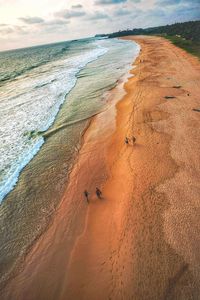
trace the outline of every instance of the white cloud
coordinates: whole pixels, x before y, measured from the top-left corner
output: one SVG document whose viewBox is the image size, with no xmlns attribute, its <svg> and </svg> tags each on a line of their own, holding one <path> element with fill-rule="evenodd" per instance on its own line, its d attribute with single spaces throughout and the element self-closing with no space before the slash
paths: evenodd
<svg viewBox="0 0 200 300">
<path fill-rule="evenodd" d="M 200 18 L 199 0 L 104 0 L 33 0 L 0 0 L 0 50 L 54 42 L 63 40 L 74 39 L 95 35 L 97 33 L 106 33 L 129 28 L 156 26 L 179 21 L 185 21 Z M 26 33 L 26 39 L 23 38 Z"/>
<path fill-rule="evenodd" d="M 42 18 L 38 17 L 22 17 L 18 19 L 20 20 L 27 24 L 34 24 L 43 23 L 44 21 Z"/>
</svg>

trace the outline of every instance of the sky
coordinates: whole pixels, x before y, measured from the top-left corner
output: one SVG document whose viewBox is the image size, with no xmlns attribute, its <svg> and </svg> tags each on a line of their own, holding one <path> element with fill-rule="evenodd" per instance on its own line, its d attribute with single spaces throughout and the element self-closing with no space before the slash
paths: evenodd
<svg viewBox="0 0 200 300">
<path fill-rule="evenodd" d="M 200 20 L 200 0 L 0 0 L 0 51 L 56 42 L 92 36 L 101 33 L 108 33 L 124 29 L 143 28 L 168 24 L 192 20 Z"/>
</svg>

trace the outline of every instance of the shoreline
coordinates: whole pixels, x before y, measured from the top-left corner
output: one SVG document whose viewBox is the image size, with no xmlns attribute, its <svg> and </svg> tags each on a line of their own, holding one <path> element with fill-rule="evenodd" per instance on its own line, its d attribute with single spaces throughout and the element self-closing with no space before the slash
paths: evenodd
<svg viewBox="0 0 200 300">
<path fill-rule="evenodd" d="M 40 139 L 38 138 L 37 143 L 33 146 L 32 144 L 32 149 L 26 153 L 25 152 L 17 165 L 17 166 L 16 170 L 10 175 L 2 186 L 2 190 L 0 193 L 0 204 L 4 201 L 9 194 L 10 193 L 14 190 L 20 178 L 20 176 L 24 169 L 34 158 L 38 153 L 45 142 L 44 137 L 45 134 L 49 134 L 48 133 L 50 129 L 54 128 L 54 124 L 56 123 L 58 115 L 66 101 L 66 98 L 71 91 L 75 88 L 78 78 L 79 73 L 85 68 L 87 67 L 87 65 L 93 62 L 105 54 L 108 50 L 100 46 L 99 51 L 101 48 L 102 52 L 95 55 L 97 56 L 91 60 L 87 61 L 82 67 L 77 69 L 77 71 L 74 76 L 75 77 L 75 81 L 66 93 L 67 94 L 63 94 L 62 99 L 56 104 L 56 108 L 54 114 L 49 118 L 47 123 L 42 131 L 37 132 L 38 137 L 40 136 Z M 79 121 L 83 121 L 85 120 L 81 120 Z"/>
<path fill-rule="evenodd" d="M 117 84 L 117 78 L 123 78 L 122 74 L 126 72 L 127 67 L 123 67 L 106 82 L 101 77 L 101 72 L 94 72 L 93 80 L 100 79 L 100 83 L 90 88 L 90 83 L 86 78 L 95 71 L 95 66 L 101 69 L 101 64 L 104 64 L 108 59 L 106 55 L 99 59 L 94 61 L 81 72 L 75 87 L 68 96 L 57 116 L 53 126 L 47 131 L 48 137 L 39 152 L 23 170 L 20 175 L 19 181 L 14 190 L 11 191 L 0 205 L 0 225 L 2 229 L 0 233 L 0 237 L 2 242 L 0 248 L 1 255 L 0 284 L 0 290 L 9 279 L 19 272 L 19 267 L 37 239 L 46 231 L 57 209 L 68 184 L 69 175 L 72 169 L 81 146 L 81 136 L 88 126 L 89 119 L 100 112 L 107 104 L 107 99 L 111 88 Z M 119 52 L 119 46 L 111 48 L 110 64 L 114 63 L 118 66 L 123 66 L 122 61 L 117 62 L 118 56 L 115 52 Z M 128 55 L 124 62 L 131 61 L 130 56 L 130 49 L 134 49 L 135 46 L 130 46 L 129 53 L 125 50 Z M 109 72 L 102 70 L 102 74 L 106 75 Z M 83 108 L 80 104 L 87 100 Z M 7 236 L 9 236 L 9 247 L 7 250 L 8 240 Z M 104 93 L 108 88 L 109 90 L 103 98 Z M 103 96 L 98 102 L 98 95 Z M 125 49 L 122 44 L 121 49 Z M 86 71 L 86 76 L 83 75 Z"/>
<path fill-rule="evenodd" d="M 71 208 L 67 208 L 72 204 L 70 202 L 66 203 L 66 198 L 70 198 L 74 202 L 75 202 L 70 195 L 73 189 L 74 182 L 73 181 L 75 177 L 79 176 L 84 179 L 84 175 L 76 175 L 80 172 L 82 172 L 83 166 L 81 165 L 87 165 L 87 161 L 82 158 L 83 162 L 79 167 L 80 161 L 80 156 L 84 156 L 86 140 L 90 138 L 90 128 L 95 127 L 96 119 L 103 117 L 106 124 L 107 121 L 105 115 L 110 114 L 114 119 L 115 113 L 115 106 L 117 102 L 121 100 L 125 92 L 123 88 L 124 83 L 126 82 L 131 75 L 128 73 L 122 77 L 115 88 L 108 92 L 106 104 L 107 108 L 101 112 L 97 113 L 95 116 L 91 117 L 82 135 L 79 153 L 73 163 L 72 168 L 68 175 L 69 175 L 69 181 L 67 189 L 58 206 L 53 218 L 44 232 L 38 237 L 25 257 L 25 260 L 18 274 L 23 274 L 24 271 L 29 273 L 32 268 L 32 263 L 28 259 L 32 260 L 32 256 L 38 251 L 38 244 L 42 244 L 42 247 L 44 251 L 41 258 L 35 256 L 36 260 L 41 260 L 41 265 L 48 263 L 44 259 L 46 249 L 44 248 L 48 248 L 49 238 L 46 239 L 45 234 L 50 235 L 52 239 L 54 234 L 58 229 L 55 227 L 60 226 L 59 222 L 59 218 L 63 218 L 63 209 L 71 213 Z M 77 229 L 72 228 L 75 237 L 79 237 L 82 231 L 82 226 L 87 218 L 87 205 L 85 200 L 83 196 L 83 187 L 80 194 L 81 202 L 82 203 L 78 203 L 78 206 L 74 207 L 74 214 L 77 214 L 76 210 L 78 209 L 79 215 L 79 221 L 81 224 L 76 224 Z M 18 295 L 13 296 L 9 294 L 10 292 L 9 281 L 5 287 L 6 294 L 4 298 L 18 297 Z M 64 225 L 65 229 L 61 226 L 60 230 L 62 235 L 64 230 L 70 234 L 70 228 L 66 228 L 67 225 L 70 226 L 70 217 L 68 223 Z M 24 295 L 23 297 L 27 298 L 31 297 L 30 291 L 23 291 Z M 18 277 L 18 275 L 11 278 L 11 285 Z M 67 243 L 71 244 L 76 243 L 68 239 Z M 114 132 L 114 124 L 108 127 L 110 131 L 112 126 Z M 70 248 L 69 251 L 69 255 L 68 262 L 70 259 Z M 94 138 L 99 139 L 99 134 Z M 5 293 L 4 292 L 4 286 L 1 292 Z M 96 130 L 102 130 L 102 128 L 100 129 L 96 128 Z M 99 174 L 96 174 L 97 178 L 99 177 Z M 88 147 L 86 145 L 87 151 L 88 153 Z M 44 296 L 40 296 L 42 300 Z M 56 279 L 52 277 L 53 281 Z M 73 220 L 73 214 L 71 217 Z M 99 165 L 99 170 L 101 167 Z M 47 264 L 50 266 L 50 263 Z M 100 164 L 102 160 L 101 158 Z M 3 293 L 2 296 L 4 297 Z"/>
<path fill-rule="evenodd" d="M 197 232 L 193 233 L 190 250 L 187 245 L 191 238 L 186 228 L 179 228 L 182 240 L 178 238 L 176 231 L 177 225 L 181 225 L 185 216 L 190 217 L 190 226 L 199 226 L 198 218 L 192 220 L 191 205 L 198 206 L 198 201 L 191 203 L 189 192 L 183 184 L 199 176 L 199 164 L 195 173 L 190 157 L 192 154 L 196 163 L 199 158 L 190 152 L 194 145 L 199 146 L 199 142 L 193 133 L 189 137 L 187 132 L 199 125 L 199 118 L 188 108 L 198 105 L 197 96 L 200 88 L 196 84 L 199 76 L 195 67 L 190 64 L 191 57 L 181 55 L 181 50 L 160 38 L 144 37 L 132 38 L 142 45 L 142 50 L 136 62 L 137 67 L 130 71 L 133 75 L 124 86 L 126 94 L 116 105 L 116 129 L 113 123 L 115 119 L 115 108 L 112 107 L 103 113 L 93 118 L 83 137 L 84 141 L 79 153 L 78 161 L 72 171 L 69 185 L 49 229 L 41 237 L 26 258 L 24 270 L 5 289 L 2 299 L 50 300 L 57 299 L 144 299 L 186 299 L 199 296 L 198 252 L 193 247 L 199 248 Z M 177 144 L 184 137 L 191 146 L 189 156 L 185 152 L 187 148 L 186 142 L 182 151 L 173 145 L 175 136 Z M 81 194 L 86 185 L 91 192 L 89 207 L 85 202 Z M 104 199 L 100 202 L 94 195 L 95 186 L 102 188 Z M 136 145 L 124 145 L 125 136 L 131 137 L 136 135 Z M 187 167 L 183 177 L 176 179 L 183 169 L 183 161 Z M 185 85 L 178 90 L 171 87 L 177 83 Z M 179 72 L 184 64 L 188 68 L 184 75 Z M 176 98 L 169 100 L 163 98 L 172 93 Z M 192 94 L 192 103 L 188 101 L 187 92 Z M 188 205 L 181 212 L 181 201 Z M 187 112 L 192 119 L 188 126 Z M 180 131 L 187 119 L 186 129 Z M 194 78 L 188 83 L 187 78 Z M 194 190 L 192 196 L 197 196 Z M 194 254 L 196 259 L 188 254 Z M 181 112 L 179 117 L 177 111 Z"/>
<path fill-rule="evenodd" d="M 64 188 L 65 190 L 69 184 L 69 179 L 72 171 L 77 162 L 79 155 L 80 150 L 83 144 L 84 137 L 91 124 L 95 118 L 106 110 L 107 110 L 109 106 L 113 105 L 112 101 L 114 97 L 116 97 L 115 101 L 118 101 L 120 97 L 122 97 L 124 92 L 123 89 L 123 84 L 127 81 L 130 74 L 127 72 L 117 80 L 116 85 L 111 89 L 105 92 L 103 97 L 105 102 L 102 110 L 89 117 L 71 123 L 66 125 L 57 126 L 60 122 L 59 118 L 55 120 L 54 125 L 49 128 L 44 134 L 48 136 L 44 146 L 45 151 L 41 149 L 43 153 L 39 155 L 39 161 L 43 161 L 47 154 L 50 153 L 48 149 L 49 147 L 47 144 L 50 138 L 50 145 L 55 143 L 51 141 L 52 137 L 52 133 L 59 133 L 60 129 L 67 130 L 71 126 L 75 125 L 79 122 L 82 127 L 84 123 L 84 129 L 82 129 L 81 134 L 78 145 L 76 145 L 75 149 L 75 153 L 73 158 L 70 163 L 67 173 L 67 178 L 64 174 L 66 182 Z M 0 279 L 2 279 L 0 290 L 3 290 L 9 282 L 13 280 L 17 274 L 23 271 L 25 259 L 26 257 L 40 238 L 48 229 L 50 227 L 56 211 L 58 210 L 60 205 L 61 205 L 63 196 L 59 200 L 59 204 L 51 209 L 50 210 L 49 214 L 47 213 L 49 220 L 47 224 L 45 223 L 40 233 L 31 241 L 23 254 L 19 257 L 20 259 L 9 273 L 4 273 L 4 276 Z M 25 183 L 27 176 L 31 173 L 31 177 L 35 175 L 31 171 L 35 169 L 35 165 L 39 164 L 37 155 L 36 155 L 31 163 L 26 166 L 20 176 L 22 177 L 19 182 L 15 189 L 8 194 L 5 202 L 1 204 L 5 205 L 11 200 L 22 191 L 22 188 Z M 4 208 L 3 208 L 1 213 L 7 214 Z M 115 93 L 119 93 L 118 99 L 116 95 L 114 96 Z M 67 102 L 65 101 L 62 106 L 67 105 Z M 62 138 L 62 133 L 60 138 Z M 51 196 L 49 192 L 50 198 Z"/>
</svg>

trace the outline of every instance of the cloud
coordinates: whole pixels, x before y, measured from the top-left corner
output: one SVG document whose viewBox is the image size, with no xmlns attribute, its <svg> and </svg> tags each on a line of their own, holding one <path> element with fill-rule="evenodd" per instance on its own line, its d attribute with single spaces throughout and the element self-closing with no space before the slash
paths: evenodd
<svg viewBox="0 0 200 300">
<path fill-rule="evenodd" d="M 12 34 L 25 34 L 27 33 L 23 26 L 14 25 L 4 24 L 0 24 L 0 33 L 2 36 L 6 36 Z"/>
<path fill-rule="evenodd" d="M 54 14 L 56 17 L 61 18 L 67 19 L 70 18 L 76 18 L 81 17 L 86 15 L 86 13 L 83 9 L 82 5 L 74 5 L 70 8 L 72 9 L 64 9 L 59 11 Z"/>
<path fill-rule="evenodd" d="M 110 18 L 109 15 L 106 14 L 102 12 L 98 11 L 95 12 L 87 15 L 86 19 L 89 20 L 95 20 L 108 19 Z"/>
<path fill-rule="evenodd" d="M 184 5 L 185 4 L 191 5 L 200 4 L 200 1 L 198 0 L 157 0 L 155 4 L 159 6 L 163 5 L 170 6 Z"/>
<path fill-rule="evenodd" d="M 161 5 L 174 5 L 174 6 L 182 2 L 180 1 L 182 0 L 160 0 L 156 2 L 156 4 Z"/>
<path fill-rule="evenodd" d="M 165 14 L 161 21 L 158 15 L 158 18 L 155 14 L 155 20 L 159 20 L 163 24 L 161 25 L 167 24 L 171 24 L 177 22 L 183 22 L 192 20 L 196 20 L 200 19 L 200 1 L 198 0 L 157 0 L 155 3 L 154 11 L 153 15 L 158 11 L 164 8 L 164 10 L 163 14 Z M 158 25 L 160 25 L 159 22 Z"/>
<path fill-rule="evenodd" d="M 47 26 L 52 26 L 57 25 L 55 26 L 59 25 L 57 26 L 61 25 L 65 25 L 70 23 L 70 21 L 61 19 L 52 19 L 54 20 L 49 20 L 44 22 L 42 25 Z"/>
<path fill-rule="evenodd" d="M 172 13 L 170 17 L 177 22 L 183 22 L 191 20 L 199 20 L 200 18 L 200 5 L 198 2 L 197 6 L 191 7 L 185 6 L 181 6 L 178 8 Z"/>
<path fill-rule="evenodd" d="M 72 5 L 72 7 L 70 8 L 75 9 L 80 9 L 84 7 L 80 4 L 76 4 L 78 5 Z"/>
<path fill-rule="evenodd" d="M 114 5 L 126 3 L 130 2 L 131 3 L 139 3 L 143 0 L 128 0 L 130 1 L 126 0 L 96 0 L 94 3 L 97 5 Z"/>
<path fill-rule="evenodd" d="M 118 4 L 127 2 L 127 0 L 99 0 L 95 1 L 95 4 L 98 5 L 107 5 Z"/>
<path fill-rule="evenodd" d="M 32 1 L 18 0 L 0 0 L 0 17 L 1 21 L 0 28 L 0 49 L 8 49 L 72 39 L 76 39 L 89 36 L 93 36 L 97 33 L 105 33 L 112 32 L 129 28 L 151 27 L 180 22 L 200 19 L 200 0 L 75 0 L 60 1 L 68 5 L 58 9 L 59 0 L 36 0 Z M 44 6 L 47 1 L 49 6 Z M 23 37 L 26 33 L 26 39 Z M 12 14 L 8 13 L 12 10 Z"/>
<path fill-rule="evenodd" d="M 36 29 L 37 29 L 37 31 L 44 33 L 44 32 L 49 33 L 54 33 L 62 31 L 65 32 L 68 25 L 69 23 L 70 25 L 70 21 L 69 21 L 65 19 L 53 19 L 51 20 L 46 21 L 43 23 L 38 25 Z"/>
<path fill-rule="evenodd" d="M 10 34 L 14 32 L 14 29 L 11 27 L 6 27 L 4 28 L 0 28 L 0 34 L 2 35 L 6 35 Z"/>
<path fill-rule="evenodd" d="M 118 10 L 114 11 L 114 16 L 126 16 L 132 14 L 132 11 L 128 9 L 116 9 Z"/>
<path fill-rule="evenodd" d="M 39 17 L 22 17 L 18 19 L 27 24 L 34 24 L 43 23 L 44 21 L 45 20 Z"/>
</svg>

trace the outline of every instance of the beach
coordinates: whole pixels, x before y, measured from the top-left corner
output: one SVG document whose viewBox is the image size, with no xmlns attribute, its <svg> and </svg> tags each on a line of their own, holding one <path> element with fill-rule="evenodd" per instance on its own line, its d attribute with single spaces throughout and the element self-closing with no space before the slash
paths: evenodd
<svg viewBox="0 0 200 300">
<path fill-rule="evenodd" d="M 121 87 L 122 83 L 113 89 L 109 97 L 106 110 L 92 117 L 85 128 L 81 146 L 69 176 L 68 183 L 48 227 L 32 245 L 26 255 L 21 269 L 5 286 L 1 291 L 1 299 L 25 300 L 98 299 L 198 299 L 200 294 L 200 244 L 199 235 L 200 225 L 199 216 L 200 166 L 199 151 L 200 147 L 199 135 L 200 115 L 199 111 L 200 77 L 200 65 L 198 60 L 172 44 L 161 37 L 125 37 L 141 45 L 141 51 L 130 73 L 132 75 L 124 85 L 124 92 Z M 98 199 L 95 194 L 96 186 L 102 190 L 103 199 Z M 137 142 L 124 144 L 125 137 L 132 139 L 133 135 Z M 84 197 L 83 192 L 86 188 L 89 192 L 89 204 Z M 54 178 L 53 182 L 59 182 L 59 178 Z"/>
<path fill-rule="evenodd" d="M 46 231 L 52 220 L 69 182 L 69 177 L 79 153 L 84 134 L 88 127 L 93 116 L 98 114 L 106 109 L 108 104 L 109 90 L 113 89 L 122 78 L 127 76 L 134 58 L 138 55 L 139 47 L 135 42 L 115 39 L 106 39 L 102 40 L 91 38 L 19 50 L 0 54 L 0 60 L 4 62 L 4 68 L 0 75 L 0 124 L 1 130 L 0 141 L 1 147 L 0 169 L 0 288 L 16 274 L 22 266 L 25 257 L 42 233 Z M 53 123 L 48 127 L 53 118 Z M 17 74 L 15 68 L 17 62 Z M 32 60 L 28 60 L 31 55 Z M 22 74 L 16 77 L 18 73 Z"/>
</svg>

